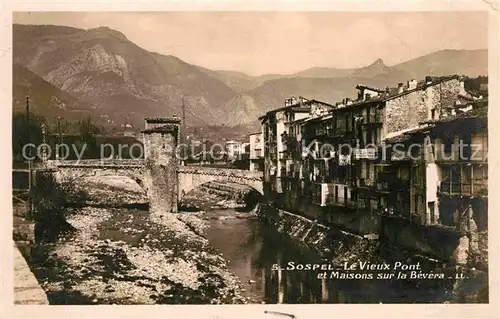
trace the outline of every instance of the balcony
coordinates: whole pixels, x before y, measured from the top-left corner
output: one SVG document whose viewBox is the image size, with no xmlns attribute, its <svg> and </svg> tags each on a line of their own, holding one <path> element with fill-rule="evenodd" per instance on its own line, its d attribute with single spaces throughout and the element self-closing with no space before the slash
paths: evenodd
<svg viewBox="0 0 500 319">
<path fill-rule="evenodd" d="M 349 198 L 345 198 L 344 196 L 335 195 L 335 186 L 342 188 L 347 186 L 344 185 L 331 183 L 312 183 L 312 197 L 313 203 L 322 206 L 338 206 L 343 207 L 356 208 L 356 202 L 352 202 Z"/>
<path fill-rule="evenodd" d="M 315 132 L 316 136 L 323 136 L 327 134 L 327 132 L 326 128 L 316 128 Z"/>
<path fill-rule="evenodd" d="M 373 184 L 375 184 L 373 180 L 371 179 L 370 179 L 361 178 L 357 180 L 357 187 L 371 187 L 376 186 Z"/>
<path fill-rule="evenodd" d="M 385 193 L 386 191 L 387 193 L 391 191 L 390 186 L 388 182 L 377 182 L 375 185 L 376 191 Z"/>
<path fill-rule="evenodd" d="M 292 159 L 289 153 L 285 152 L 280 152 L 279 155 L 279 160 L 285 160 Z"/>
<path fill-rule="evenodd" d="M 381 118 L 380 114 L 376 113 L 377 114 L 370 114 L 366 120 L 362 125 L 366 126 L 375 125 L 381 125 L 383 121 L 382 120 L 382 116 Z"/>
<path fill-rule="evenodd" d="M 331 195 L 334 191 L 334 186 L 333 184 L 323 183 L 313 183 L 312 186 L 312 202 L 317 205 L 324 206 L 326 206 L 328 200 Z"/>
<path fill-rule="evenodd" d="M 374 148 L 367 148 L 363 149 L 354 149 L 354 154 L 353 152 L 354 158 L 355 160 L 364 159 L 366 159 L 373 160 L 377 158 L 377 150 Z"/>
<path fill-rule="evenodd" d="M 254 150 L 250 152 L 250 159 L 254 160 L 257 159 L 262 159 L 264 156 L 263 152 L 260 150 Z"/>
</svg>

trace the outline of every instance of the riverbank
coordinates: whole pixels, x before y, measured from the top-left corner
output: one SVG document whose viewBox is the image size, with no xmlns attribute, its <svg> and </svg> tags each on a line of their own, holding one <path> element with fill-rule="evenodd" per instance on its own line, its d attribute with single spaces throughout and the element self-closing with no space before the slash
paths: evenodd
<svg viewBox="0 0 500 319">
<path fill-rule="evenodd" d="M 157 216 L 145 211 L 125 209 L 82 208 L 72 212 L 67 221 L 79 230 L 69 237 L 61 239 L 56 243 L 36 251 L 38 261 L 34 268 L 52 304 L 82 303 L 109 304 L 184 304 L 197 304 L 246 303 L 238 292 L 238 281 L 228 272 L 225 260 L 211 248 L 207 240 L 197 234 L 175 215 Z"/>
<path fill-rule="evenodd" d="M 421 273 L 442 273 L 444 278 L 440 280 L 410 280 L 409 278 L 401 280 L 338 280 L 338 286 L 348 290 L 359 289 L 373 291 L 372 296 L 377 298 L 381 303 L 407 302 L 462 303 L 488 303 L 488 275 L 487 270 L 464 266 L 459 266 L 425 256 L 418 252 L 408 250 L 381 240 L 376 236 L 370 235 L 360 236 L 332 227 L 328 227 L 310 219 L 278 209 L 270 205 L 262 205 L 257 213 L 262 222 L 268 224 L 297 243 L 301 243 L 317 254 L 316 260 L 311 262 L 331 263 L 341 269 L 344 264 L 350 265 L 362 263 L 376 265 L 386 264 L 393 265 L 398 261 L 410 265 L 420 265 Z M 462 274 L 460 280 L 456 278 L 457 274 Z M 284 259 L 283 264 L 289 262 Z M 365 295 L 358 298 L 366 298 Z"/>
<path fill-rule="evenodd" d="M 249 302 L 240 292 L 240 281 L 227 269 L 227 263 L 202 235 L 207 224 L 201 217 L 202 213 L 152 214 L 145 210 L 117 206 L 124 199 L 128 207 L 140 198 L 142 204 L 143 195 L 136 187 L 129 189 L 120 187 L 124 183 L 115 179 L 109 181 L 92 179 L 91 181 L 86 180 L 84 190 L 91 183 L 94 187 L 86 201 L 93 206 L 66 208 L 66 221 L 76 229 L 73 233 L 57 238 L 55 242 L 38 244 L 31 248 L 30 265 L 38 280 L 47 294 L 50 304 L 241 304 Z"/>
</svg>

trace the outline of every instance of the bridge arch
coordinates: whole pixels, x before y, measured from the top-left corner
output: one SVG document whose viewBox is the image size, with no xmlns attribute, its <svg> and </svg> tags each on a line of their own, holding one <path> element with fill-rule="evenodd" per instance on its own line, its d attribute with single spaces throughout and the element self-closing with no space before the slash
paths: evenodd
<svg viewBox="0 0 500 319">
<path fill-rule="evenodd" d="M 144 166 L 140 163 L 123 161 L 123 162 L 104 163 L 98 160 L 87 160 L 83 161 L 64 161 L 48 163 L 48 167 L 55 168 L 55 177 L 58 179 L 64 179 L 68 178 L 76 180 L 84 178 L 93 177 L 118 176 L 128 177 L 136 183 L 147 193 L 146 184 L 144 180 Z"/>
<path fill-rule="evenodd" d="M 231 182 L 235 182 L 241 184 L 246 184 L 261 194 L 263 194 L 262 172 L 233 169 L 220 168 L 198 167 L 181 167 L 178 172 L 178 181 L 179 185 L 178 190 L 178 200 L 180 201 L 183 196 L 192 190 L 210 181 Z"/>
</svg>

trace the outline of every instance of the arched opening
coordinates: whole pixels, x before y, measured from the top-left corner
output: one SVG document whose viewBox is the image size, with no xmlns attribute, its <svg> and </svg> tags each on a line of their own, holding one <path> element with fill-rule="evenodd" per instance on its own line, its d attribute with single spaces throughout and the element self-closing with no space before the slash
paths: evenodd
<svg viewBox="0 0 500 319">
<path fill-rule="evenodd" d="M 250 185 L 246 184 L 227 181 L 209 181 L 199 185 L 188 191 L 180 190 L 179 211 L 193 211 L 219 209 L 232 209 L 238 212 L 248 212 L 255 208 L 258 203 L 263 201 L 263 195 L 255 188 Z"/>
</svg>

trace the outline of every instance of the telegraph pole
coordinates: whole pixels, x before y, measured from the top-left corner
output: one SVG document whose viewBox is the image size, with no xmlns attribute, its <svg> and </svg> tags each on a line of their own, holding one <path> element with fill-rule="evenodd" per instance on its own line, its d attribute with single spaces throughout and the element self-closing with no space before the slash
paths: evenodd
<svg viewBox="0 0 500 319">
<path fill-rule="evenodd" d="M 31 195 L 32 183 L 32 173 L 31 152 L 31 148 L 28 148 L 28 208 L 30 212 L 33 210 L 32 203 Z M 30 123 L 29 96 L 30 95 L 26 95 L 26 118 L 27 128 L 26 126 L 27 132 L 27 144 L 31 143 Z"/>
<path fill-rule="evenodd" d="M 29 95 L 26 95 L 26 112 L 27 136 L 27 143 L 29 143 L 31 142 L 30 129 L 30 112 L 29 107 L 30 109 L 29 102 Z M 31 157 L 31 148 L 28 148 L 28 155 L 30 159 Z"/>
<path fill-rule="evenodd" d="M 185 104 L 185 100 L 183 96 L 182 98 L 182 116 L 181 135 L 181 143 L 183 144 L 182 147 L 182 158 L 185 158 L 186 152 L 186 148 L 185 150 L 186 144 L 186 121 Z"/>
<path fill-rule="evenodd" d="M 185 107 L 185 101 L 183 96 L 182 101 L 182 126 L 183 140 L 185 141 L 186 118 Z"/>
</svg>

